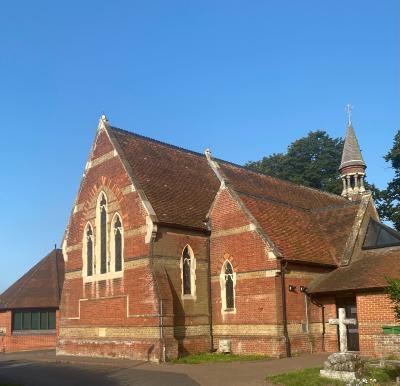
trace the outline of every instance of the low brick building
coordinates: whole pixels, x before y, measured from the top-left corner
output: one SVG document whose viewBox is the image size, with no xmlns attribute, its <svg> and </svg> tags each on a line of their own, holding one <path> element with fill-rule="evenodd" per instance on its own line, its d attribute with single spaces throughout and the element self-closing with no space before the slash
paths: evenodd
<svg viewBox="0 0 400 386">
<path fill-rule="evenodd" d="M 55 348 L 57 339 L 59 323 L 59 305 L 64 277 L 64 262 L 61 250 L 55 249 L 45 257 L 3 293 L 0 297 L 0 352 L 9 352 Z"/>
<path fill-rule="evenodd" d="M 314 282 L 309 292 L 313 297 L 317 297 L 327 306 L 345 307 L 347 316 L 357 318 L 357 325 L 348 326 L 348 340 L 349 350 L 360 351 L 363 355 L 379 357 L 400 355 L 400 334 L 384 334 L 383 327 L 396 325 L 396 321 L 392 303 L 385 292 L 387 285 L 387 278 L 400 278 L 400 247 L 389 246 L 392 241 L 386 242 L 386 246 L 382 245 L 368 246 L 368 236 L 359 249 L 350 264 L 339 268 Z M 368 234 L 377 224 L 372 220 Z M 383 232 L 387 230 L 384 225 L 379 224 Z"/>
<path fill-rule="evenodd" d="M 394 274 L 399 274 L 397 232 L 390 230 L 393 237 L 390 253 L 387 246 L 369 251 L 366 236 L 375 223 L 381 226 L 370 193 L 365 191 L 363 181 L 365 168 L 351 122 L 348 127 L 341 169 L 344 187 L 343 197 L 300 186 L 247 170 L 237 165 L 214 158 L 209 150 L 200 154 L 112 127 L 102 116 L 62 245 L 66 272 L 60 307 L 61 315 L 57 352 L 61 354 L 124 357 L 157 361 L 190 353 L 221 349 L 242 353 L 261 353 L 274 356 L 290 355 L 294 352 L 333 351 L 337 349 L 336 327 L 328 325 L 328 319 L 336 316 L 338 306 L 345 306 L 359 318 L 359 339 L 361 352 L 370 355 L 384 355 L 377 346 L 383 347 L 379 323 L 395 323 L 390 313 L 390 305 L 383 292 L 385 270 L 373 268 L 380 266 L 378 255 L 382 255 Z M 361 284 L 352 287 L 347 284 L 359 277 L 358 267 L 366 265 L 371 269 L 365 276 L 380 282 L 377 286 Z M 347 287 L 336 286 L 335 275 L 346 277 Z M 388 319 L 380 319 L 384 312 Z M 344 295 L 352 294 L 351 300 Z"/>
</svg>

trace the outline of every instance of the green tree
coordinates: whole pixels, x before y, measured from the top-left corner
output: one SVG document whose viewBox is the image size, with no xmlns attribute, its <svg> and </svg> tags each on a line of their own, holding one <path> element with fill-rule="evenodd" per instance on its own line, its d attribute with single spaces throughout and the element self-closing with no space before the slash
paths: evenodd
<svg viewBox="0 0 400 386">
<path fill-rule="evenodd" d="M 340 194 L 342 189 L 342 183 L 338 169 L 340 165 L 343 143 L 342 139 L 338 138 L 332 138 L 324 131 L 312 131 L 305 137 L 299 139 L 290 144 L 286 153 L 276 153 L 266 157 L 258 161 L 248 162 L 245 166 L 252 170 L 307 186 L 319 189 L 333 193 Z"/>
<path fill-rule="evenodd" d="M 394 173 L 394 177 L 388 184 L 386 189 L 380 192 L 377 198 L 377 208 L 380 215 L 383 220 L 391 221 L 396 229 L 400 231 L 400 129 L 395 136 L 392 148 L 384 158 L 386 162 L 390 163 Z"/>
</svg>

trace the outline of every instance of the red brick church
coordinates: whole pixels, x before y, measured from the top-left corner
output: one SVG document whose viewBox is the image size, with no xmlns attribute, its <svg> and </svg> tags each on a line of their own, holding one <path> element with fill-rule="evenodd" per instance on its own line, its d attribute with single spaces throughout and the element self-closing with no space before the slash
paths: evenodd
<svg viewBox="0 0 400 386">
<path fill-rule="evenodd" d="M 357 319 L 357 325 L 348 326 L 348 348 L 374 357 L 399 353 L 400 335 L 383 335 L 382 326 L 396 324 L 391 303 L 385 294 L 386 276 L 400 277 L 400 234 L 380 222 L 371 195 L 364 187 L 365 166 L 351 121 L 348 125 L 340 170 L 343 181 L 343 194 L 339 196 L 279 180 L 213 157 L 208 148 L 203 155 L 112 127 L 103 115 L 100 122 L 64 237 L 62 251 L 65 263 L 65 276 L 59 303 L 60 315 L 57 344 L 58 354 L 121 357 L 161 361 L 190 353 L 219 350 L 237 353 L 260 353 L 272 356 L 284 356 L 299 352 L 336 351 L 338 346 L 336 326 L 328 325 L 328 320 L 336 316 L 338 307 L 345 307 L 347 316 Z M 11 324 L 5 334 L 14 334 Z"/>
</svg>

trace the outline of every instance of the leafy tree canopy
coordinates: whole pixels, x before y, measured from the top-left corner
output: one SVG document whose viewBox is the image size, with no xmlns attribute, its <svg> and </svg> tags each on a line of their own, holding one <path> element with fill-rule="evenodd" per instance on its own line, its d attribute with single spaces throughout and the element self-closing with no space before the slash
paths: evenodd
<svg viewBox="0 0 400 386">
<path fill-rule="evenodd" d="M 299 139 L 290 144 L 286 153 L 276 153 L 253 162 L 248 162 L 245 166 L 252 170 L 290 181 L 296 183 L 334 193 L 340 194 L 342 189 L 342 183 L 338 169 L 340 165 L 343 143 L 342 139 L 338 138 L 332 138 L 324 131 L 310 131 L 307 136 Z"/>
<path fill-rule="evenodd" d="M 377 196 L 377 207 L 380 215 L 383 220 L 387 220 L 392 222 L 397 230 L 400 230 L 400 129 L 395 136 L 392 148 L 390 150 L 384 158 L 391 166 L 394 172 L 394 177 L 388 184 L 386 189 L 380 192 Z"/>
</svg>

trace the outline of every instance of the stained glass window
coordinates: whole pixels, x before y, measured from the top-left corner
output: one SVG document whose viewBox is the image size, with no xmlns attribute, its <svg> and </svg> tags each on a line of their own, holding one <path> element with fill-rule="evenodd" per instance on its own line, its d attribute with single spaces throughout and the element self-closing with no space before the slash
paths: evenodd
<svg viewBox="0 0 400 386">
<path fill-rule="evenodd" d="M 225 286 L 226 304 L 226 308 L 229 309 L 233 309 L 234 307 L 234 292 L 233 273 L 233 269 L 231 264 L 228 260 L 225 264 Z"/>
<path fill-rule="evenodd" d="M 115 271 L 121 271 L 122 269 L 122 225 L 119 216 L 116 216 L 116 219 L 114 225 L 114 229 L 115 235 L 114 233 L 115 240 L 114 245 L 115 243 Z"/>
<path fill-rule="evenodd" d="M 183 278 L 183 293 L 184 295 L 189 294 L 191 294 L 191 258 L 188 246 L 186 246 L 183 252 L 182 258 Z"/>
</svg>

